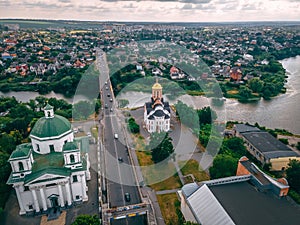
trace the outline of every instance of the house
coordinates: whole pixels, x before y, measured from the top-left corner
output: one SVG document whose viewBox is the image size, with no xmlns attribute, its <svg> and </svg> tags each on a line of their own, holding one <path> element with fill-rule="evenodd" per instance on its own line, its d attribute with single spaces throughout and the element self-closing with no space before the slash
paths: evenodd
<svg viewBox="0 0 300 225">
<path fill-rule="evenodd" d="M 156 81 L 152 88 L 152 95 L 151 100 L 150 102 L 146 102 L 144 106 L 144 123 L 146 128 L 149 133 L 158 132 L 164 131 L 165 132 L 169 131 L 170 127 L 170 111 L 169 102 L 165 102 L 162 95 L 162 86 Z"/>
<path fill-rule="evenodd" d="M 256 127 L 251 126 L 243 124 L 235 124 L 234 127 L 235 135 L 242 138 L 245 142 L 248 151 L 258 160 L 264 165 L 267 164 L 272 164 L 270 169 L 276 171 L 285 170 L 288 166 L 289 161 L 294 159 L 296 160 L 300 160 L 300 155 L 278 140 L 269 133 L 261 130 Z"/>
<path fill-rule="evenodd" d="M 9 53 L 5 52 L 4 53 L 3 52 L 1 56 L 3 60 L 12 59 L 13 58 Z"/>
<path fill-rule="evenodd" d="M 31 143 L 25 143 L 17 146 L 10 156 L 9 161 L 12 171 L 7 183 L 13 185 L 16 192 L 18 202 L 20 210 L 19 215 L 35 215 L 52 211 L 58 211 L 88 200 L 86 181 L 90 179 L 88 149 L 89 151 L 88 137 L 75 138 L 69 121 L 65 118 L 54 114 L 53 107 L 47 104 L 44 110 L 44 116 L 38 120 L 31 131 L 30 135 Z"/>
<path fill-rule="evenodd" d="M 246 225 L 250 224 L 263 225 L 269 224 L 276 225 L 280 225 L 284 224 L 295 225 L 300 224 L 299 208 L 287 200 L 286 196 L 289 190 L 289 186 L 285 178 L 281 178 L 276 180 L 259 170 L 257 166 L 249 161 L 247 157 L 243 157 L 239 160 L 236 175 L 234 176 L 196 183 L 191 183 L 184 185 L 178 193 L 181 203 L 181 210 L 186 220 L 205 225 Z"/>
<path fill-rule="evenodd" d="M 237 81 L 237 82 L 241 80 L 242 76 L 242 72 L 240 68 L 238 67 L 233 67 L 232 69 L 231 67 L 230 73 L 230 77 L 233 81 Z"/>
</svg>

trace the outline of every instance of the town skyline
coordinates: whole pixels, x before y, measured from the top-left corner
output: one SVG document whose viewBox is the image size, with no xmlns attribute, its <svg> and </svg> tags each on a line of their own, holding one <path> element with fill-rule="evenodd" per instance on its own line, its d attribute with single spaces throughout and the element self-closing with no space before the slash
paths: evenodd
<svg viewBox="0 0 300 225">
<path fill-rule="evenodd" d="M 132 22 L 223 22 L 268 21 L 299 21 L 299 14 L 300 2 L 296 0 L 270 0 L 264 1 L 260 0 L 250 1 L 240 0 L 236 1 L 230 0 L 157 0 L 144 1 L 138 0 L 133 1 L 125 0 L 92 0 L 83 4 L 78 0 L 58 0 L 50 1 L 46 0 L 42 1 L 33 0 L 21 1 L 13 1 L 1 0 L 0 5 L 1 19 L 17 18 L 22 19 L 73 20 L 86 21 L 109 21 Z"/>
</svg>

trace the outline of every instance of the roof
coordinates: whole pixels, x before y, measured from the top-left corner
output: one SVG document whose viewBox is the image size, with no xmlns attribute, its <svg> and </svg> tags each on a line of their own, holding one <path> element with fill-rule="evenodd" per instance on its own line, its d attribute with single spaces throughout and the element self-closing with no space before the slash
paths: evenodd
<svg viewBox="0 0 300 225">
<path fill-rule="evenodd" d="M 258 225 L 279 225 L 286 224 L 293 225 L 300 224 L 300 208 L 293 205 L 285 198 L 280 199 L 275 197 L 271 194 L 269 194 L 257 191 L 255 187 L 246 181 L 247 182 L 243 182 L 214 186 L 210 186 L 209 188 L 216 198 L 225 209 L 230 216 L 236 224 L 243 225 L 255 224 Z"/>
<path fill-rule="evenodd" d="M 252 126 L 244 124 L 235 124 L 235 130 L 239 132 L 240 133 L 255 131 L 260 131 L 260 129 L 254 126 Z"/>
<path fill-rule="evenodd" d="M 240 161 L 241 164 L 262 184 L 265 185 L 269 185 L 270 183 L 270 181 L 265 177 L 264 173 L 259 170 L 256 165 L 252 163 L 248 160 L 246 161 Z"/>
<path fill-rule="evenodd" d="M 162 111 L 164 110 L 155 110 L 154 114 L 153 115 L 157 117 L 162 117 L 166 114 Z"/>
<path fill-rule="evenodd" d="M 204 184 L 187 199 L 187 201 L 190 206 L 195 217 L 198 222 L 199 223 L 203 225 L 234 225 L 234 223 L 222 206 L 215 197 L 206 184 Z"/>
<path fill-rule="evenodd" d="M 65 118 L 61 116 L 57 115 L 53 115 L 55 116 L 50 118 L 43 117 L 38 120 L 34 126 L 30 134 L 30 136 L 34 136 L 40 138 L 54 137 L 59 136 L 69 131 L 71 132 L 71 125 L 69 121 Z"/>
<path fill-rule="evenodd" d="M 162 89 L 162 87 L 157 81 L 152 87 L 152 89 Z"/>
<path fill-rule="evenodd" d="M 23 143 L 25 144 L 21 144 L 16 147 L 16 151 L 15 149 L 10 156 L 9 161 L 16 159 L 24 158 L 28 158 L 32 149 L 32 145 L 29 143 Z"/>
<path fill-rule="evenodd" d="M 47 104 L 44 109 L 45 110 L 52 110 L 53 109 L 53 105 L 52 107 L 51 105 L 47 103 Z"/>
<path fill-rule="evenodd" d="M 187 198 L 196 191 L 199 187 L 197 184 L 198 183 L 189 183 L 187 184 L 182 187 L 182 192 L 185 196 Z"/>
<path fill-rule="evenodd" d="M 71 170 L 67 168 L 48 168 L 46 169 L 40 170 L 26 175 L 25 178 L 24 183 L 26 184 L 46 174 L 51 174 L 60 175 L 66 177 L 64 176 L 69 176 L 71 174 Z M 56 178 L 52 178 L 54 179 L 49 178 L 51 179 L 41 180 L 39 180 L 39 182 L 53 180 L 58 179 Z"/>
<path fill-rule="evenodd" d="M 64 144 L 63 148 L 63 152 L 71 151 L 78 150 L 79 150 L 77 144 L 74 142 L 68 142 Z"/>
<path fill-rule="evenodd" d="M 245 132 L 247 133 L 242 133 L 242 136 L 249 142 L 257 149 L 265 155 L 267 156 L 268 154 L 265 153 L 269 152 L 273 152 L 273 156 L 280 157 L 297 156 L 299 155 L 284 144 L 267 132 Z M 274 152 L 278 152 L 275 155 Z M 269 154 L 270 157 L 272 154 Z"/>
</svg>

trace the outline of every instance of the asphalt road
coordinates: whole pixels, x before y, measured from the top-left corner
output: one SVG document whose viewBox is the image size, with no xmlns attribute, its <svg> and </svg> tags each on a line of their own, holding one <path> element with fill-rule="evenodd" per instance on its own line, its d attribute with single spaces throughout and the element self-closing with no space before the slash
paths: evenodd
<svg viewBox="0 0 300 225">
<path fill-rule="evenodd" d="M 130 164 L 130 161 L 122 130 L 121 123 L 118 122 L 118 118 L 116 114 L 115 101 L 111 93 L 110 82 L 102 88 L 102 98 L 104 114 L 103 120 L 104 126 L 104 150 L 106 166 L 107 189 L 108 200 L 110 207 L 117 207 L 140 203 L 141 201 L 135 179 L 133 169 Z M 113 225 L 122 224 L 139 225 L 148 224 L 143 216 L 137 216 L 113 221 Z M 126 201 L 125 197 L 125 193 L 129 193 L 130 197 L 130 201 Z M 119 138 L 114 138 L 116 133 Z"/>
</svg>

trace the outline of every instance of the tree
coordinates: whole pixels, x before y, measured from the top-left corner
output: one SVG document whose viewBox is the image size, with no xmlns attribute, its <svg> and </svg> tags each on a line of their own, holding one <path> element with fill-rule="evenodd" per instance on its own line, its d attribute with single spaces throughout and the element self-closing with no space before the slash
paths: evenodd
<svg viewBox="0 0 300 225">
<path fill-rule="evenodd" d="M 100 225 L 100 221 L 98 217 L 99 216 L 93 215 L 94 216 L 88 215 L 79 215 L 76 219 L 72 224 L 73 225 Z"/>
<path fill-rule="evenodd" d="M 130 131 L 135 134 L 139 133 L 140 131 L 139 125 L 136 123 L 135 119 L 131 117 L 128 121 L 128 126 Z"/>
<path fill-rule="evenodd" d="M 228 152 L 230 153 L 237 158 L 239 158 L 243 156 L 247 153 L 246 147 L 244 146 L 243 139 L 236 137 L 231 138 L 225 139 L 222 145 L 222 149 L 221 152 Z"/>
<path fill-rule="evenodd" d="M 204 125 L 207 124 L 211 124 L 217 117 L 216 112 L 214 111 L 209 107 L 205 107 L 199 110 L 197 110 L 197 114 L 198 114 L 200 124 Z"/>
<path fill-rule="evenodd" d="M 91 104 L 87 101 L 81 101 L 77 103 L 74 106 L 73 114 L 73 118 L 77 120 L 80 119 L 87 119 L 94 111 Z"/>
<path fill-rule="evenodd" d="M 286 174 L 288 182 L 291 187 L 292 188 L 297 192 L 300 194 L 300 161 L 295 160 L 291 160 L 288 165 L 289 166 L 286 171 Z"/>
<path fill-rule="evenodd" d="M 213 161 L 213 166 L 209 168 L 210 175 L 212 179 L 220 178 L 225 177 L 233 176 L 236 174 L 238 159 L 231 156 L 232 155 L 218 154 Z"/>
<path fill-rule="evenodd" d="M 247 98 L 251 97 L 252 92 L 248 87 L 242 86 L 244 87 L 241 87 L 239 91 L 239 95 L 240 95 L 242 99 L 249 99 Z"/>
<path fill-rule="evenodd" d="M 258 78 L 254 78 L 249 81 L 249 85 L 250 89 L 254 92 L 259 93 L 262 91 L 264 84 L 265 83 Z"/>
<path fill-rule="evenodd" d="M 168 133 L 163 133 L 165 132 L 158 133 L 156 132 L 152 134 L 150 138 L 150 142 L 148 147 L 150 147 L 152 156 L 152 160 L 156 163 L 162 161 L 171 155 L 174 151 L 173 145 L 171 141 L 173 140 L 168 136 Z"/>
</svg>

